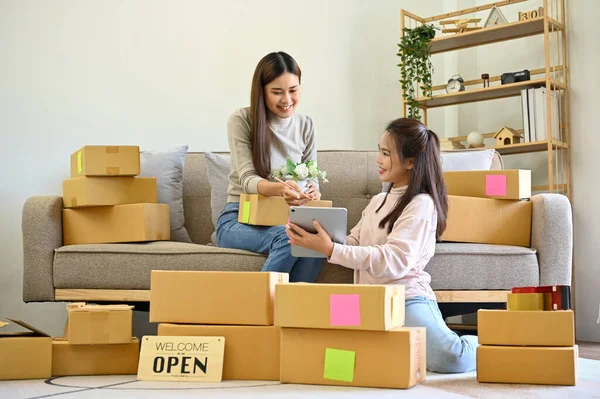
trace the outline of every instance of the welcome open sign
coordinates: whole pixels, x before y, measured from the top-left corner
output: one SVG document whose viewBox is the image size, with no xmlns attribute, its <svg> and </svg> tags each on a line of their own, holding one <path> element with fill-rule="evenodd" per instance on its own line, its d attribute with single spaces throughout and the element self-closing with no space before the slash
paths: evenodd
<svg viewBox="0 0 600 399">
<path fill-rule="evenodd" d="M 137 378 L 141 380 L 158 381 L 195 381 L 218 382 L 222 380 L 225 337 L 197 337 L 175 336 L 144 336 L 142 342 Z"/>
</svg>

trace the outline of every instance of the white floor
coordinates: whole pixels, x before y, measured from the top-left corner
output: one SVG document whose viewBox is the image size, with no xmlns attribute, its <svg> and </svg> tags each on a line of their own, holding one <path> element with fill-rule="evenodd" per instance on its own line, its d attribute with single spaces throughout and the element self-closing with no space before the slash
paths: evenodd
<svg viewBox="0 0 600 399">
<path fill-rule="evenodd" d="M 62 377 L 49 380 L 0 381 L 0 398 L 55 398 L 59 399 L 96 398 L 200 398 L 204 399 L 241 397 L 272 398 L 290 397 L 299 398 L 375 398 L 379 399 L 417 397 L 421 399 L 437 398 L 508 398 L 506 397 L 557 399 L 580 397 L 591 398 L 600 398 L 600 361 L 579 359 L 577 385 L 573 387 L 497 384 L 477 384 L 475 372 L 458 375 L 444 375 L 428 373 L 426 382 L 408 390 L 394 390 L 282 384 L 278 382 L 243 381 L 227 381 L 220 383 L 165 383 L 136 381 L 135 376 L 112 376 Z"/>
</svg>

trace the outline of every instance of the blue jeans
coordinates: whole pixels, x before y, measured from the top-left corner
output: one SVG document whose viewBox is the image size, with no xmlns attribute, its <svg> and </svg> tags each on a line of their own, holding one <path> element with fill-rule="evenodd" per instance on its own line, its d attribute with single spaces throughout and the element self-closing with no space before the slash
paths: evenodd
<svg viewBox="0 0 600 399">
<path fill-rule="evenodd" d="M 261 271 L 289 273 L 289 282 L 315 282 L 325 262 L 325 258 L 299 258 L 291 256 L 291 248 L 284 226 L 275 226 L 271 227 L 247 225 L 238 222 L 239 203 L 230 202 L 226 206 L 219 217 L 217 228 L 217 246 L 226 248 L 242 249 L 257 253 L 268 255 Z"/>
<path fill-rule="evenodd" d="M 406 300 L 406 327 L 426 327 L 426 355 L 427 369 L 434 372 L 443 373 L 461 373 L 476 370 L 476 349 L 479 344 L 477 336 L 459 336 L 447 327 L 445 323 L 436 301 L 421 296 L 411 298 Z"/>
</svg>

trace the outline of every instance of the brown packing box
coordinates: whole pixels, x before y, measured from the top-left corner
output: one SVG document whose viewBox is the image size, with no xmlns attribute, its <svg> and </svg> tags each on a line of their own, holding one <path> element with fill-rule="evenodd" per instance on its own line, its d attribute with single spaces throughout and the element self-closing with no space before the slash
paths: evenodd
<svg viewBox="0 0 600 399">
<path fill-rule="evenodd" d="M 168 324 L 161 323 L 158 327 L 158 336 L 225 336 L 225 347 L 223 373 L 223 380 L 267 380 L 278 381 L 280 364 L 280 328 L 273 326 L 238 326 L 216 325 L 190 325 Z"/>
<path fill-rule="evenodd" d="M 268 197 L 256 194 L 242 194 L 240 197 L 240 207 L 238 219 L 240 223 L 265 226 L 272 226 L 283 225 L 287 223 L 289 218 L 289 206 L 286 202 L 283 197 Z M 317 200 L 306 203 L 304 206 L 315 207 L 332 207 L 333 201 Z"/>
<path fill-rule="evenodd" d="M 276 283 L 287 283 L 289 278 L 288 273 L 257 272 L 160 271 L 151 271 L 150 304 L 150 322 L 201 324 L 252 325 L 273 325 L 273 320 L 275 289 Z"/>
<path fill-rule="evenodd" d="M 50 378 L 51 374 L 52 350 L 52 339 L 45 333 L 19 320 L 7 319 L 12 322 L 30 330 L 26 332 L 0 332 L 0 380 L 35 379 L 41 379 Z M 7 323 L 0 322 L 0 328 L 7 326 Z"/>
<path fill-rule="evenodd" d="M 66 334 L 69 344 L 74 345 L 105 344 L 125 344 L 131 342 L 132 332 L 132 312 L 133 306 L 123 305 L 87 305 L 83 303 L 75 303 L 67 306 L 68 312 L 68 318 Z"/>
<path fill-rule="evenodd" d="M 169 206 L 165 204 L 129 204 L 106 207 L 96 207 L 69 209 L 63 209 L 63 237 L 64 245 L 102 243 L 141 242 L 147 241 L 170 240 L 170 221 Z"/>
<path fill-rule="evenodd" d="M 137 178 L 135 177 L 80 177 L 63 181 L 63 204 L 65 208 L 69 208 L 93 206 L 105 206 L 140 203 L 157 203 L 157 187 L 156 178 L 152 177 Z"/>
<path fill-rule="evenodd" d="M 134 337 L 126 344 L 79 345 L 72 345 L 63 338 L 55 338 L 52 342 L 52 376 L 102 375 L 120 375 L 137 374 L 139 358 L 140 343 L 138 339 Z"/>
<path fill-rule="evenodd" d="M 529 346 L 571 346 L 575 345 L 574 326 L 574 315 L 572 310 L 558 311 L 521 311 L 499 310 L 478 310 L 478 330 L 479 344 L 484 345 Z"/>
<path fill-rule="evenodd" d="M 405 295 L 404 286 L 337 284 L 318 284 L 293 283 L 276 285 L 275 316 L 275 325 L 283 327 L 337 329 L 372 330 L 387 331 L 404 325 L 405 311 Z"/>
<path fill-rule="evenodd" d="M 444 179 L 447 187 L 448 195 L 471 197 L 486 197 L 500 199 L 509 199 L 513 200 L 526 199 L 531 197 L 531 170 L 514 169 L 512 170 L 487 170 L 465 171 L 450 171 L 444 172 Z"/>
<path fill-rule="evenodd" d="M 477 382 L 515 383 L 559 385 L 575 385 L 578 353 L 578 346 L 566 347 L 529 347 L 507 346 L 484 346 L 477 347 Z"/>
<path fill-rule="evenodd" d="M 509 245 L 530 247 L 532 208 L 532 203 L 528 201 L 518 201 L 456 196 L 448 196 L 449 200 L 447 226 L 441 238 L 444 241 Z"/>
<path fill-rule="evenodd" d="M 72 178 L 84 176 L 136 176 L 140 174 L 140 155 L 138 146 L 85 146 L 78 151 L 72 154 L 70 158 L 71 174 Z"/>
<path fill-rule="evenodd" d="M 333 385 L 392 388 L 409 388 L 426 379 L 426 332 L 424 328 L 402 328 L 386 332 L 378 331 L 332 330 L 281 328 L 281 364 L 280 381 L 286 383 Z"/>
</svg>

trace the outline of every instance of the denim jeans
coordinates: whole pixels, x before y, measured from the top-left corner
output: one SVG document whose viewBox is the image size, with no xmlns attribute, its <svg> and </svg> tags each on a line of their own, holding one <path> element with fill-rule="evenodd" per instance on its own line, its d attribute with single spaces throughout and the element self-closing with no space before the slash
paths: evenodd
<svg viewBox="0 0 600 399">
<path fill-rule="evenodd" d="M 244 224 L 238 222 L 239 203 L 230 202 L 226 206 L 218 219 L 217 232 L 217 246 L 226 248 L 242 249 L 257 253 L 268 255 L 261 271 L 289 273 L 289 282 L 315 282 L 325 262 L 325 258 L 299 258 L 291 256 L 291 248 L 284 226 L 256 226 Z"/>
<path fill-rule="evenodd" d="M 421 296 L 406 299 L 406 327 L 426 327 L 426 343 L 427 369 L 434 372 L 443 373 L 459 373 L 471 371 L 476 369 L 476 349 L 478 345 L 478 338 L 474 336 L 459 336 L 447 327 L 442 316 L 436 301 Z"/>
</svg>

